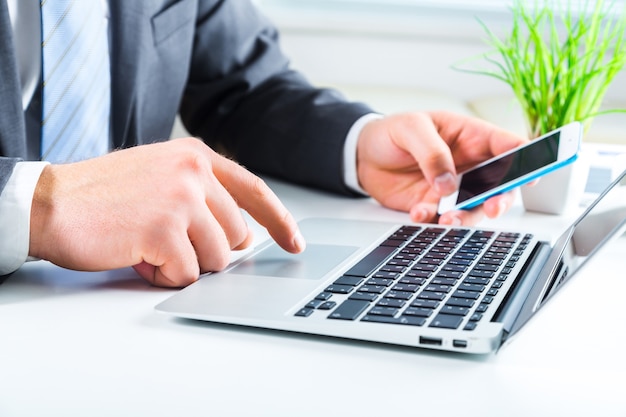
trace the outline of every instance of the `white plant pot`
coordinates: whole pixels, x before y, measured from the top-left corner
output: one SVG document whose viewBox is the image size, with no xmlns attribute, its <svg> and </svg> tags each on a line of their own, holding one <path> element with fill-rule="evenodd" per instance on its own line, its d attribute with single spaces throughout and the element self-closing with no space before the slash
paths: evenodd
<svg viewBox="0 0 626 417">
<path fill-rule="evenodd" d="M 550 214 L 563 214 L 569 211 L 578 209 L 581 203 L 584 194 L 589 172 L 589 160 L 583 152 L 580 152 L 577 160 L 573 163 L 548 174 L 544 176 L 534 185 L 528 185 L 521 187 L 521 192 L 522 200 L 525 210 Z"/>
</svg>

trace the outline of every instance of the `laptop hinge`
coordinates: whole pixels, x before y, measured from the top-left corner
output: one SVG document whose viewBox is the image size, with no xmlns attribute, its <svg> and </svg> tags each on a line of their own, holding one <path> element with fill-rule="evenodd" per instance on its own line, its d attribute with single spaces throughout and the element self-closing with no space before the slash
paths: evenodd
<svg viewBox="0 0 626 417">
<path fill-rule="evenodd" d="M 521 274 L 507 295 L 505 300 L 496 312 L 492 321 L 502 323 L 504 332 L 503 343 L 512 332 L 513 327 L 518 318 L 524 304 L 527 300 L 529 295 L 545 264 L 551 252 L 551 246 L 546 242 L 538 242 L 534 249 Z"/>
</svg>

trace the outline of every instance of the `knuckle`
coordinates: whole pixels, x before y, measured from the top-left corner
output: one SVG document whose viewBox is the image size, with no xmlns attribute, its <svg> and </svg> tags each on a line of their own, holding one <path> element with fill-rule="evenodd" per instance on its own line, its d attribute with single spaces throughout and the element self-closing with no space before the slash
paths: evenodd
<svg viewBox="0 0 626 417">
<path fill-rule="evenodd" d="M 230 250 L 218 250 L 212 254 L 211 258 L 207 266 L 208 270 L 213 271 L 220 271 L 226 268 L 230 261 Z"/>
<path fill-rule="evenodd" d="M 233 249 L 240 246 L 243 242 L 244 243 L 247 238 L 248 234 L 247 228 L 236 227 L 229 239 L 230 244 L 230 248 Z"/>
<path fill-rule="evenodd" d="M 207 150 L 211 150 L 202 142 L 195 138 L 183 138 L 175 140 L 182 146 L 176 146 L 174 151 L 171 153 L 170 158 L 178 169 L 196 174 L 204 174 L 211 169 L 211 163 L 210 158 L 207 157 Z"/>
</svg>

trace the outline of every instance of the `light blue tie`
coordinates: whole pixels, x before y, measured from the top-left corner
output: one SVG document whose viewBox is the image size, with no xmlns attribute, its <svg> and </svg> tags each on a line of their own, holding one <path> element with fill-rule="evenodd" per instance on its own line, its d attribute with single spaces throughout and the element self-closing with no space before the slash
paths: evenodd
<svg viewBox="0 0 626 417">
<path fill-rule="evenodd" d="M 42 159 L 55 163 L 73 162 L 105 154 L 109 148 L 110 102 L 110 78 L 107 22 L 101 0 L 41 0 L 42 31 L 43 95 L 41 153 Z"/>
</svg>

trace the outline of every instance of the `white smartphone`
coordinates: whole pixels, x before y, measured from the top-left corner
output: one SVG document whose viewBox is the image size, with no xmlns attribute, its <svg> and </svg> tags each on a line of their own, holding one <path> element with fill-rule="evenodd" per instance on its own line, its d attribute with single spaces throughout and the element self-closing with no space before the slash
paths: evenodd
<svg viewBox="0 0 626 417">
<path fill-rule="evenodd" d="M 439 214 L 452 210 L 469 209 L 478 206 L 491 197 L 508 191 L 575 161 L 579 152 L 582 135 L 582 125 L 578 122 L 573 122 L 533 140 L 527 144 L 511 150 L 488 160 L 458 175 L 457 191 L 451 195 L 443 197 L 440 201 L 438 209 Z"/>
</svg>

